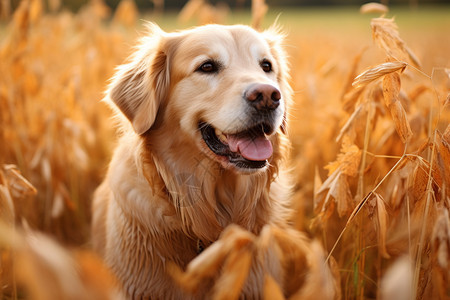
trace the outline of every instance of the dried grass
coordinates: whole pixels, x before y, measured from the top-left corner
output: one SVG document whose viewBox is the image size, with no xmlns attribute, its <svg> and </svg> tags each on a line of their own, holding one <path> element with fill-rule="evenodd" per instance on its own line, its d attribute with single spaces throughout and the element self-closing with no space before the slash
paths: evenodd
<svg viewBox="0 0 450 300">
<path fill-rule="evenodd" d="M 182 23 L 186 23 L 192 20 L 196 20 L 199 25 L 214 23 L 223 23 L 226 19 L 229 12 L 229 8 L 225 2 L 220 2 L 216 4 L 218 5 L 213 5 L 204 0 L 189 0 L 184 6 L 180 12 L 178 16 L 178 20 Z"/>
<path fill-rule="evenodd" d="M 450 45 L 445 39 L 445 33 L 434 33 L 439 39 L 439 48 L 418 39 L 421 64 L 403 40 L 393 19 L 375 18 L 371 24 L 376 48 L 352 39 L 335 40 L 332 34 L 310 37 L 299 32 L 289 34 L 290 42 L 300 47 L 290 49 L 293 87 L 297 92 L 291 115 L 290 135 L 293 144 L 292 161 L 296 183 L 294 198 L 295 226 L 315 238 L 315 242 L 306 242 L 298 232 L 272 228 L 256 236 L 241 231 L 208 248 L 223 254 L 218 256 L 201 255 L 185 270 L 173 269 L 176 279 L 188 290 L 195 290 L 203 278 L 217 279 L 214 291 L 216 298 L 238 295 L 248 269 L 253 255 L 264 252 L 271 245 L 278 247 L 276 254 L 289 268 L 292 277 L 301 276 L 299 285 L 287 287 L 293 299 L 325 298 L 350 299 L 380 298 L 385 299 L 448 299 L 450 294 L 450 104 L 450 73 L 445 66 L 435 66 L 435 58 L 450 53 Z M 40 0 L 23 0 L 15 12 L 0 46 L 0 186 L 0 299 L 121 299 L 115 288 L 115 280 L 97 257 L 85 249 L 89 238 L 90 197 L 105 171 L 114 138 L 109 111 L 100 102 L 107 80 L 128 53 L 124 45 L 133 43 L 135 29 L 130 29 L 137 18 L 129 0 L 111 23 L 102 23 L 110 13 L 101 0 L 93 0 L 77 16 L 66 12 L 47 15 Z M 264 292 L 265 299 L 285 299 L 286 292 L 267 273 Z M 253 20 L 258 28 L 267 9 L 263 1 L 256 1 Z M 8 10 L 9 1 L 1 1 L 2 13 Z M 60 4 L 55 0 L 52 10 L 57 10 Z M 416 39 L 426 38 L 416 33 Z"/>
<path fill-rule="evenodd" d="M 381 14 L 383 15 L 387 13 L 388 13 L 389 10 L 388 7 L 382 4 L 378 3 L 370 2 L 372 3 L 367 3 L 361 6 L 360 9 L 360 13 L 364 14 L 375 13 Z"/>
<path fill-rule="evenodd" d="M 268 11 L 268 7 L 264 0 L 252 0 L 252 27 L 258 30 L 260 30 L 264 17 Z"/>
</svg>

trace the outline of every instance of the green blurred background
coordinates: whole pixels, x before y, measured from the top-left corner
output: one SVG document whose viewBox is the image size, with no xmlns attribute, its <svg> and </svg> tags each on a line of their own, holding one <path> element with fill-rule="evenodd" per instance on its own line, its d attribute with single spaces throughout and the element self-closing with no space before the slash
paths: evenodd
<svg viewBox="0 0 450 300">
<path fill-rule="evenodd" d="M 346 6 L 358 6 L 372 1 L 356 0 L 267 0 L 266 3 L 271 7 L 284 7 L 288 6 L 307 7 L 318 7 L 329 6 L 333 7 Z M 187 0 L 135 0 L 136 3 L 140 10 L 146 11 L 151 10 L 159 3 L 163 5 L 164 10 L 173 11 L 179 10 L 186 4 Z M 380 3 L 391 6 L 407 6 L 411 7 L 437 5 L 450 5 L 450 0 L 385 0 Z M 233 9 L 248 8 L 251 6 L 251 0 L 209 0 L 208 3 L 215 5 L 222 3 Z M 62 2 L 63 6 L 71 10 L 76 11 L 90 1 L 86 0 L 64 0 Z M 115 9 L 120 2 L 120 0 L 105 0 L 106 4 L 112 8 Z M 13 8 L 17 6 L 20 0 L 11 0 L 11 5 Z"/>
</svg>

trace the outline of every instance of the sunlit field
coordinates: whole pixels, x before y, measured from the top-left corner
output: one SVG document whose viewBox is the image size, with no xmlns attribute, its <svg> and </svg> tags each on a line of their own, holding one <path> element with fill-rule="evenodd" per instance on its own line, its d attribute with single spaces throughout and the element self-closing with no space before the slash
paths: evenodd
<svg viewBox="0 0 450 300">
<path fill-rule="evenodd" d="M 111 110 L 100 100 L 116 66 L 124 62 L 143 30 L 145 21 L 155 22 L 168 31 L 211 22 L 257 24 L 262 30 L 277 22 L 287 35 L 285 43 L 291 67 L 291 82 L 295 95 L 290 111 L 289 135 L 292 143 L 290 162 L 295 183 L 292 205 L 294 211 L 293 226 L 318 242 L 325 250 L 324 262 L 331 268 L 338 299 L 450 299 L 450 17 L 450 7 L 394 7 L 383 16 L 379 11 L 362 14 L 359 7 L 340 9 L 310 9 L 269 7 L 267 14 L 242 10 L 207 7 L 168 13 L 137 12 L 131 2 L 124 0 L 115 13 L 97 1 L 93 1 L 75 14 L 61 9 L 47 10 L 40 0 L 21 1 L 20 6 L 0 23 L 0 299 L 113 299 L 114 278 L 90 249 L 90 206 L 93 193 L 105 174 L 117 137 Z M 298 290 L 309 288 L 311 300 L 321 284 L 309 285 Z M 266 299 L 283 299 L 282 293 L 269 293 Z"/>
</svg>

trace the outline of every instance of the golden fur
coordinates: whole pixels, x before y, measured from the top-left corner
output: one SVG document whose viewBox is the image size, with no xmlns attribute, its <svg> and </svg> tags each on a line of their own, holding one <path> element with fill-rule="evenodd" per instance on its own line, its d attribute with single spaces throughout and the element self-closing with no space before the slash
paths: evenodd
<svg viewBox="0 0 450 300">
<path fill-rule="evenodd" d="M 128 63 L 119 68 L 107 93 L 107 98 L 124 118 L 122 135 L 109 167 L 106 178 L 95 193 L 93 207 L 93 244 L 122 283 L 124 291 L 133 299 L 149 298 L 156 299 L 189 299 L 174 283 L 166 271 L 167 262 L 173 262 L 183 269 L 198 253 L 198 242 L 207 246 L 217 240 L 224 228 L 231 224 L 236 224 L 257 235 L 266 224 L 284 225 L 288 215 L 287 202 L 289 191 L 287 177 L 282 167 L 288 146 L 285 130 L 287 110 L 292 93 L 288 83 L 288 68 L 285 54 L 281 46 L 282 39 L 275 29 L 260 33 L 248 27 L 239 25 L 232 26 L 210 25 L 173 33 L 165 33 L 155 25 L 150 25 L 148 35 L 138 47 Z M 245 130 L 249 123 L 248 108 L 242 96 L 247 88 L 254 83 L 269 84 L 281 92 L 280 106 L 273 117 L 275 130 L 265 137 L 272 143 L 273 152 L 266 166 L 256 169 L 240 169 L 228 161 L 226 157 L 214 154 L 205 143 L 199 129 L 199 122 L 204 121 L 225 132 L 232 134 Z M 261 296 L 263 279 L 259 269 L 253 268 L 243 290 L 243 298 L 257 298 Z M 198 71 L 198 66 L 207 60 L 220 61 L 220 70 L 210 73 Z M 261 59 L 270 60 L 272 70 L 268 72 L 261 70 Z M 208 287 L 206 283 L 204 289 L 195 295 L 195 299 L 207 297 Z M 274 265 L 274 276 L 280 272 Z"/>
</svg>

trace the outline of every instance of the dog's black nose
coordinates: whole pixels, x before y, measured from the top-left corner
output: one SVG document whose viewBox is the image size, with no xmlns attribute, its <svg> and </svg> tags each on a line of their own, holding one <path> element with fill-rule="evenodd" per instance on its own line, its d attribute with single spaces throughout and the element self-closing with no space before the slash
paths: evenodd
<svg viewBox="0 0 450 300">
<path fill-rule="evenodd" d="M 244 95 L 244 97 L 248 102 L 253 107 L 260 111 L 266 110 L 267 111 L 274 110 L 280 105 L 281 94 L 279 90 L 273 86 L 268 84 L 252 84 L 247 90 Z"/>
</svg>

